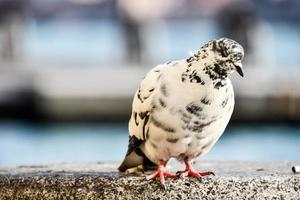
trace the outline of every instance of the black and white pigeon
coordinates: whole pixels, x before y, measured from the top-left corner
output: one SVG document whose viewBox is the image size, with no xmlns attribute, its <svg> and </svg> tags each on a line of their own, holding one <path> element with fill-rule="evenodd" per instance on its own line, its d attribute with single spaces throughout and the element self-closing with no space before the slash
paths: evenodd
<svg viewBox="0 0 300 200">
<path fill-rule="evenodd" d="M 133 172 L 139 169 L 152 169 L 157 166 L 157 170 L 151 175 L 147 176 L 148 180 L 156 177 L 160 178 L 161 184 L 165 187 L 165 177 L 174 175 L 166 171 L 164 167 L 170 158 L 174 158 L 186 164 L 186 170 L 177 172 L 178 176 L 188 176 L 201 177 L 214 173 L 210 172 L 198 172 L 194 170 L 191 164 L 192 160 L 207 153 L 217 141 L 224 131 L 231 117 L 234 106 L 234 91 L 230 80 L 227 76 L 236 70 L 243 77 L 242 63 L 241 62 L 244 56 L 244 51 L 242 46 L 233 40 L 226 38 L 220 38 L 209 42 L 202 47 L 191 56 L 189 58 L 166 63 L 157 66 L 150 71 L 142 81 L 134 97 L 132 108 L 132 114 L 129 123 L 129 142 L 127 154 L 119 169 L 121 171 Z"/>
</svg>

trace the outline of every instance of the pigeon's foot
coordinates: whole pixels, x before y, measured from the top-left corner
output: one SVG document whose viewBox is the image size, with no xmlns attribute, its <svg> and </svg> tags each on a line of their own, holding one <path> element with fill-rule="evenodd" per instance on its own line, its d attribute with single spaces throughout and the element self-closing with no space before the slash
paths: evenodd
<svg viewBox="0 0 300 200">
<path fill-rule="evenodd" d="M 145 169 L 143 165 L 142 164 L 140 165 L 136 166 L 138 167 L 128 168 L 125 172 L 126 176 L 128 174 L 139 174 L 137 175 L 144 173 Z"/>
<path fill-rule="evenodd" d="M 186 177 L 188 176 L 200 178 L 204 176 L 212 175 L 216 175 L 214 173 L 209 171 L 207 172 L 199 172 L 194 169 L 191 164 L 188 160 L 185 160 L 186 168 L 184 171 L 179 171 L 175 174 L 179 177 Z"/>
<path fill-rule="evenodd" d="M 166 191 L 167 188 L 165 182 L 165 177 L 176 177 L 175 175 L 169 172 L 165 171 L 164 166 L 164 162 L 162 161 L 161 160 L 156 171 L 152 174 L 146 177 L 147 180 L 149 180 L 153 179 L 157 177 L 159 177 L 160 181 L 160 182 L 162 186 Z"/>
</svg>

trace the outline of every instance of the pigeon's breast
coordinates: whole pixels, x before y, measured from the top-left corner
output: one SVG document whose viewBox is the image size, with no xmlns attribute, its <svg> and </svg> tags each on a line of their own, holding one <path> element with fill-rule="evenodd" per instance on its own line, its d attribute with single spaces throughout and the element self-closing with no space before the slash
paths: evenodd
<svg viewBox="0 0 300 200">
<path fill-rule="evenodd" d="M 217 97 L 213 99 L 209 99 L 207 96 L 200 99 L 200 103 L 194 101 L 186 105 L 185 108 L 180 110 L 181 126 L 181 131 L 183 136 L 183 140 L 178 141 L 186 144 L 186 151 L 179 156 L 184 157 L 196 157 L 204 154 L 210 150 L 210 149 L 220 137 L 224 131 L 230 119 L 233 110 L 234 104 L 234 98 L 232 89 L 228 88 L 226 92 L 226 88 L 223 93 Z"/>
<path fill-rule="evenodd" d="M 148 133 L 149 137 L 145 144 L 145 148 L 147 149 L 147 156 L 154 162 L 161 160 L 167 160 L 171 157 L 175 157 L 180 158 L 189 157 L 193 158 L 208 151 L 222 134 L 229 120 L 232 113 L 234 102 L 233 90 L 231 84 L 228 84 L 226 88 L 214 89 L 210 91 L 206 89 L 197 87 L 193 88 L 181 89 L 180 88 L 175 91 L 170 84 L 166 83 L 161 85 L 159 89 L 161 94 L 155 97 L 153 103 L 153 108 L 149 122 L 149 129 Z"/>
</svg>

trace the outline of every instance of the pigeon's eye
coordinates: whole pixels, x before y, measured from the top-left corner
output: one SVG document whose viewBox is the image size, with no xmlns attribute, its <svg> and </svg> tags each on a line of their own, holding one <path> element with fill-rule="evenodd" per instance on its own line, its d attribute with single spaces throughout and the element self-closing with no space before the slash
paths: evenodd
<svg viewBox="0 0 300 200">
<path fill-rule="evenodd" d="M 235 52 L 237 53 L 233 53 L 232 56 L 232 60 L 236 61 L 241 60 L 242 60 L 243 56 L 244 55 L 240 52 Z"/>
</svg>

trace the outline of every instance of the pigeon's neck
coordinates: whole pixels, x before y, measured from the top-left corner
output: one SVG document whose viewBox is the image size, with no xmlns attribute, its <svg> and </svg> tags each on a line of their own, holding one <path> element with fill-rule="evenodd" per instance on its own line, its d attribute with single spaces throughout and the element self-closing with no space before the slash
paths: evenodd
<svg viewBox="0 0 300 200">
<path fill-rule="evenodd" d="M 195 54 L 186 60 L 187 64 L 185 70 L 182 74 L 181 78 L 183 83 L 184 82 L 197 83 L 201 85 L 212 84 L 214 88 L 218 89 L 226 85 L 226 81 L 229 75 L 227 71 L 222 67 L 221 68 L 222 63 L 216 64 L 218 63 L 212 63 L 210 59 L 205 58 L 201 57 L 201 53 L 195 53 Z"/>
</svg>

